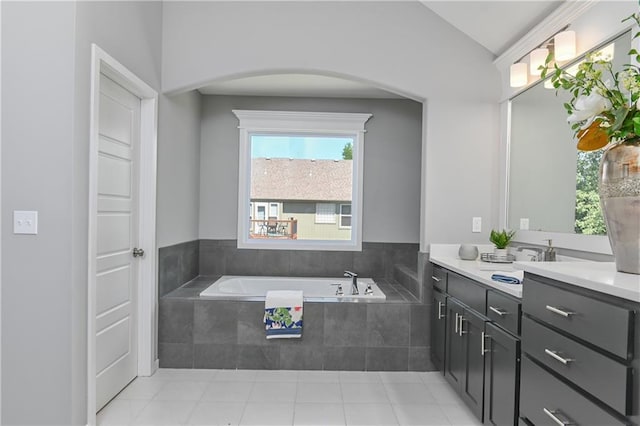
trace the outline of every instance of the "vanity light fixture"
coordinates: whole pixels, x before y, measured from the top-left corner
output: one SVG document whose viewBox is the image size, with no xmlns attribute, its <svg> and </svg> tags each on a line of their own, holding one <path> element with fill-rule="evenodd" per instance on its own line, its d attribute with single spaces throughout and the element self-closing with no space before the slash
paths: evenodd
<svg viewBox="0 0 640 426">
<path fill-rule="evenodd" d="M 549 53 L 549 48 L 537 48 L 531 51 L 529 55 L 529 71 L 530 75 L 540 76 L 541 72 L 539 68 L 544 65 L 547 57 Z"/>
<path fill-rule="evenodd" d="M 567 30 L 557 33 L 554 37 L 554 56 L 556 61 L 564 61 L 569 60 L 575 57 L 576 53 L 576 35 L 574 31 Z"/>
<path fill-rule="evenodd" d="M 527 63 L 521 62 L 517 62 L 519 63 L 512 64 L 510 68 L 510 86 L 515 88 L 525 86 L 528 82 L 528 67 Z"/>
</svg>

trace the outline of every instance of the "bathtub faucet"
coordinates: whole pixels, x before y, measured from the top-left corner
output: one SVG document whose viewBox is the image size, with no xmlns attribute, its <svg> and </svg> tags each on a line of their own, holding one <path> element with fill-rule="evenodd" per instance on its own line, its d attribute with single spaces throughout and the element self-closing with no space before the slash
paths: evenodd
<svg viewBox="0 0 640 426">
<path fill-rule="evenodd" d="M 358 275 L 356 273 L 349 271 L 345 271 L 344 274 L 345 277 L 349 277 L 352 278 L 352 295 L 358 295 L 359 293 L 357 283 L 357 279 Z"/>
</svg>

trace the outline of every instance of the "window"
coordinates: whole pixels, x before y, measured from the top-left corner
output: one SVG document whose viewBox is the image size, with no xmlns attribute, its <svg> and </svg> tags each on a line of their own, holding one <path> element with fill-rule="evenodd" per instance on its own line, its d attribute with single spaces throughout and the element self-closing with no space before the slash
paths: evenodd
<svg viewBox="0 0 640 426">
<path fill-rule="evenodd" d="M 278 204 L 276 203 L 270 203 L 269 208 L 269 217 L 272 218 L 277 218 L 278 216 Z"/>
<path fill-rule="evenodd" d="M 349 204 L 341 204 L 340 207 L 340 227 L 343 228 L 351 228 L 351 218 L 352 220 L 351 211 L 351 205 Z"/>
<path fill-rule="evenodd" d="M 364 125 L 372 114 L 354 114 L 233 110 L 240 122 L 239 207 L 239 218 L 238 225 L 238 248 L 357 250 L 361 248 L 361 234 Z M 260 206 L 260 211 L 251 212 L 251 206 Z"/>
<path fill-rule="evenodd" d="M 335 208 L 336 210 L 335 204 L 329 203 L 316 203 L 315 223 L 322 224 L 336 224 L 335 215 Z"/>
</svg>

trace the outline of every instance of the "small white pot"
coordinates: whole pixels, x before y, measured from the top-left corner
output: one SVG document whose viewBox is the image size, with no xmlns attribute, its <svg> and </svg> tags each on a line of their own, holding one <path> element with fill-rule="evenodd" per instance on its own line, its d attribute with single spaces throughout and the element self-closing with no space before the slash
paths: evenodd
<svg viewBox="0 0 640 426">
<path fill-rule="evenodd" d="M 502 249 L 494 248 L 494 257 L 501 259 L 507 259 L 508 249 Z"/>
</svg>

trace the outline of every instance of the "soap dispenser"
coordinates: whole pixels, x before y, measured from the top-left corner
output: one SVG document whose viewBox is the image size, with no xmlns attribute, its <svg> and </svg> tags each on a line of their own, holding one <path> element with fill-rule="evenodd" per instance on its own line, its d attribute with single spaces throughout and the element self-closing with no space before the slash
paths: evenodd
<svg viewBox="0 0 640 426">
<path fill-rule="evenodd" d="M 552 240 L 548 238 L 548 246 L 544 253 L 544 261 L 556 261 L 556 252 L 553 246 L 552 245 Z"/>
</svg>

